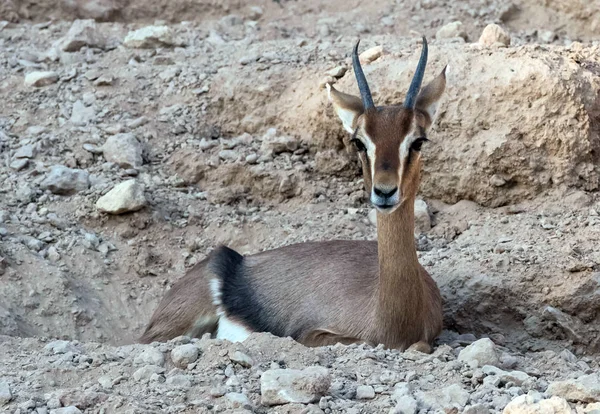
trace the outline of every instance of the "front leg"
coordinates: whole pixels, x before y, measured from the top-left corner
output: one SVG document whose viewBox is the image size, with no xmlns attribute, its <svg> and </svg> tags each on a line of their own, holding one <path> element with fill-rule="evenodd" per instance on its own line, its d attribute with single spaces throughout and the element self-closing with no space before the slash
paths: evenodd
<svg viewBox="0 0 600 414">
<path fill-rule="evenodd" d="M 340 343 L 344 345 L 367 343 L 367 344 L 372 345 L 371 343 L 362 339 L 341 334 L 330 330 L 318 329 L 307 333 L 307 334 L 298 340 L 301 343 L 306 346 L 313 347 L 333 345 Z"/>
</svg>

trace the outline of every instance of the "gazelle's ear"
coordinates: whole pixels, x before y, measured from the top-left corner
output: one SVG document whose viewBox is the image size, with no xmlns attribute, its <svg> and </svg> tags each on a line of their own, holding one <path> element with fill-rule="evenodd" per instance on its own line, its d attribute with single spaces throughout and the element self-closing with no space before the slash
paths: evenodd
<svg viewBox="0 0 600 414">
<path fill-rule="evenodd" d="M 446 75 L 447 65 L 439 75 L 435 78 L 420 91 L 416 103 L 416 109 L 423 112 L 428 115 L 429 118 L 427 128 L 434 122 L 437 112 L 439 102 L 445 90 L 446 84 Z"/>
<path fill-rule="evenodd" d="M 338 91 L 331 85 L 327 84 L 328 97 L 334 108 L 344 127 L 349 133 L 353 133 L 356 126 L 356 119 L 364 112 L 364 108 L 360 98 Z"/>
</svg>

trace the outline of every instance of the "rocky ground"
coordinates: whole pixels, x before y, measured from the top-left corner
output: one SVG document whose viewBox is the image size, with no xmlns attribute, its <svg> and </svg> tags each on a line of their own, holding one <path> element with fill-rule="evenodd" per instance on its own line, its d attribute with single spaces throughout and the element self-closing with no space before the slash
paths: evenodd
<svg viewBox="0 0 600 414">
<path fill-rule="evenodd" d="M 600 409 L 600 378 L 597 374 L 600 348 L 600 167 L 600 4 L 581 1 L 379 1 L 364 3 L 301 1 L 126 2 L 116 1 L 3 1 L 0 7 L 0 336 L 0 410 L 7 412 L 157 412 L 400 413 L 429 412 L 584 413 Z M 355 92 L 348 52 L 360 36 L 366 71 L 377 103 L 401 102 L 418 57 L 420 33 L 430 38 L 429 78 L 449 63 L 448 91 L 424 154 L 424 167 L 416 239 L 420 260 L 438 282 L 445 300 L 445 329 L 432 356 L 356 346 L 307 349 L 289 340 L 259 334 L 242 344 L 184 338 L 161 344 L 133 345 L 166 289 L 221 242 L 245 254 L 307 240 L 376 238 L 373 215 L 365 198 L 356 159 L 327 100 L 323 84 L 334 81 L 342 91 Z"/>
</svg>

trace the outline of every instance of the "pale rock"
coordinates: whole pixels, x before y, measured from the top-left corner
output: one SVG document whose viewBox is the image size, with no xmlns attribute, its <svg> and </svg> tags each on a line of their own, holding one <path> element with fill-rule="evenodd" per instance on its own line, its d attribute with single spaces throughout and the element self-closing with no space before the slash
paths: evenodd
<svg viewBox="0 0 600 414">
<path fill-rule="evenodd" d="M 19 171 L 23 169 L 28 165 L 29 161 L 29 160 L 25 158 L 20 158 L 22 159 L 16 159 L 11 162 L 9 166 L 16 171 Z"/>
<path fill-rule="evenodd" d="M 408 396 L 412 396 L 412 389 L 411 385 L 407 382 L 399 382 L 394 385 L 394 390 L 392 394 L 392 399 L 398 401 L 401 397 Z"/>
<path fill-rule="evenodd" d="M 150 365 L 163 366 L 165 361 L 163 353 L 153 347 L 146 347 L 141 353 L 134 358 L 134 365 Z"/>
<path fill-rule="evenodd" d="M 479 39 L 479 43 L 485 46 L 492 46 L 498 43 L 503 44 L 501 45 L 509 46 L 511 41 L 510 36 L 503 28 L 496 24 L 488 24 L 484 29 Z"/>
<path fill-rule="evenodd" d="M 67 406 L 69 407 L 64 407 L 51 410 L 50 409 L 50 414 L 81 414 L 82 412 L 75 406 Z"/>
<path fill-rule="evenodd" d="M 12 399 L 12 395 L 8 382 L 5 381 L 0 379 L 0 406 L 2 406 L 8 404 Z"/>
<path fill-rule="evenodd" d="M 50 261 L 55 263 L 59 261 L 61 258 L 61 257 L 57 250 L 55 246 L 50 246 L 48 249 L 48 256 L 47 256 Z"/>
<path fill-rule="evenodd" d="M 160 79 L 166 83 L 170 82 L 171 81 L 177 77 L 181 72 L 181 68 L 177 67 L 172 67 L 165 70 L 158 75 Z"/>
<path fill-rule="evenodd" d="M 207 42 L 215 46 L 220 46 L 226 44 L 226 42 L 223 38 L 218 32 L 214 30 L 210 30 L 209 32 L 209 36 L 205 39 L 206 41 Z"/>
<path fill-rule="evenodd" d="M 174 375 L 166 379 L 165 383 L 175 388 L 183 389 L 187 389 L 191 387 L 192 385 L 192 377 L 188 375 L 180 374 L 176 375 Z"/>
<path fill-rule="evenodd" d="M 102 75 L 94 81 L 94 85 L 97 86 L 108 86 L 112 85 L 115 79 L 112 75 Z"/>
<path fill-rule="evenodd" d="M 218 145 L 218 142 L 215 140 L 208 140 L 205 138 L 200 139 L 199 148 L 203 151 L 210 149 Z"/>
<path fill-rule="evenodd" d="M 488 338 L 483 338 L 467 346 L 459 353 L 458 360 L 466 362 L 472 367 L 480 367 L 486 365 L 498 366 L 500 362 L 499 356 L 496 350 L 495 344 Z"/>
<path fill-rule="evenodd" d="M 91 19 L 87 19 L 83 20 L 75 20 L 67 33 L 62 39 L 58 40 L 55 44 L 59 49 L 65 52 L 74 52 L 78 51 L 83 47 L 93 47 L 103 49 L 107 47 L 107 40 L 100 31 L 95 21 Z"/>
<path fill-rule="evenodd" d="M 137 168 L 143 165 L 143 147 L 133 134 L 129 133 L 119 133 L 108 138 L 102 147 L 102 150 L 104 157 L 107 161 L 115 163 L 122 168 Z"/>
<path fill-rule="evenodd" d="M 424 200 L 418 199 L 414 201 L 415 234 L 425 233 L 431 229 L 431 219 L 429 210 L 428 206 Z"/>
<path fill-rule="evenodd" d="M 416 400 L 412 396 L 408 395 L 404 395 L 397 399 L 395 407 L 390 410 L 390 414 L 416 414 L 418 406 Z"/>
<path fill-rule="evenodd" d="M 512 371 L 508 372 L 494 366 L 486 365 L 482 367 L 482 371 L 489 376 L 497 376 L 501 384 L 505 384 L 512 381 L 515 385 L 520 386 L 527 380 L 532 379 L 529 375 L 524 372 L 520 371 Z"/>
<path fill-rule="evenodd" d="M 165 380 L 164 376 L 156 373 L 155 373 L 151 375 L 149 379 L 149 382 L 154 383 L 164 383 L 165 381 Z"/>
<path fill-rule="evenodd" d="M 600 403 L 592 403 L 590 404 L 589 404 L 583 409 L 584 413 L 597 414 L 600 412 Z"/>
<path fill-rule="evenodd" d="M 103 388 L 107 389 L 111 389 L 113 386 L 113 382 L 109 375 L 104 375 L 98 378 L 98 382 Z"/>
<path fill-rule="evenodd" d="M 297 403 L 306 404 L 318 401 L 329 389 L 331 382 L 329 371 L 325 368 L 317 366 L 313 366 L 303 370 L 287 369 L 279 369 L 269 370 L 263 373 L 261 377 L 261 398 L 262 404 L 269 406 L 291 403 Z"/>
<path fill-rule="evenodd" d="M 43 126 L 38 125 L 34 125 L 27 128 L 26 133 L 27 136 L 39 136 L 44 133 L 47 132 L 47 128 Z"/>
<path fill-rule="evenodd" d="M 50 85 L 57 82 L 59 78 L 58 73 L 51 71 L 38 71 L 34 72 L 31 72 L 26 75 L 24 81 L 25 86 L 32 87 L 42 87 Z"/>
<path fill-rule="evenodd" d="M 209 390 L 209 393 L 211 397 L 218 398 L 224 396 L 226 393 L 226 388 L 222 386 L 216 386 L 218 387 L 214 387 Z"/>
<path fill-rule="evenodd" d="M 171 352 L 171 358 L 174 364 L 179 367 L 184 368 L 189 364 L 194 362 L 198 359 L 199 353 L 199 348 L 192 344 L 186 344 L 175 347 Z"/>
<path fill-rule="evenodd" d="M 47 353 L 56 355 L 61 354 L 69 353 L 78 354 L 82 352 L 70 342 L 63 340 L 57 340 L 49 343 L 45 345 L 44 349 Z"/>
<path fill-rule="evenodd" d="M 245 157 L 245 159 L 246 163 L 251 164 L 256 164 L 258 160 L 259 157 L 258 156 L 256 153 L 252 153 Z"/>
<path fill-rule="evenodd" d="M 51 396 L 47 401 L 46 405 L 49 409 L 53 410 L 52 409 L 60 408 L 62 404 L 61 403 L 59 397 L 55 396 Z"/>
<path fill-rule="evenodd" d="M 382 56 L 383 52 L 383 46 L 379 45 L 368 49 L 364 51 L 359 55 L 359 59 L 362 64 L 368 64 L 376 60 Z"/>
<path fill-rule="evenodd" d="M 292 137 L 288 136 L 277 136 L 276 128 L 270 128 L 262 138 L 262 142 L 261 149 L 263 153 L 277 155 L 286 152 L 293 152 L 299 148 L 300 144 L 297 138 Z"/>
<path fill-rule="evenodd" d="M 425 392 L 420 392 L 416 393 L 416 396 L 422 406 L 432 410 L 436 409 L 440 409 L 447 412 L 456 409 L 460 412 L 466 405 L 469 400 L 469 393 L 458 384 L 454 384 L 443 388 Z"/>
<path fill-rule="evenodd" d="M 229 408 L 233 409 L 244 408 L 251 409 L 252 405 L 250 401 L 246 395 L 242 393 L 231 392 L 224 395 L 228 403 Z"/>
<path fill-rule="evenodd" d="M 89 249 L 97 249 L 100 244 L 100 240 L 95 234 L 86 232 L 84 235 L 84 246 L 88 248 Z"/>
<path fill-rule="evenodd" d="M 550 30 L 542 30 L 538 31 L 538 39 L 539 39 L 541 43 L 551 43 L 557 38 L 557 34 L 554 31 Z"/>
<path fill-rule="evenodd" d="M 17 189 L 15 193 L 15 197 L 20 201 L 29 203 L 33 198 L 35 194 L 33 190 L 30 186 L 25 183 L 23 183 L 17 187 Z"/>
<path fill-rule="evenodd" d="M 340 78 L 344 76 L 348 69 L 344 66 L 337 66 L 327 71 L 325 74 L 334 78 Z"/>
<path fill-rule="evenodd" d="M 93 154 L 102 154 L 103 152 L 101 148 L 95 145 L 88 143 L 84 143 L 82 146 L 85 150 Z"/>
<path fill-rule="evenodd" d="M 264 12 L 262 8 L 259 6 L 251 6 L 249 9 L 249 13 L 248 18 L 251 20 L 257 20 L 261 18 Z"/>
<path fill-rule="evenodd" d="M 162 374 L 166 371 L 163 367 L 155 365 L 145 365 L 134 372 L 133 376 L 134 380 L 140 382 L 144 381 L 148 381 L 153 374 Z"/>
<path fill-rule="evenodd" d="M 148 48 L 171 47 L 176 45 L 172 29 L 167 26 L 147 26 L 128 33 L 123 42 L 124 46 L 131 48 Z"/>
<path fill-rule="evenodd" d="M 563 381 L 554 382 L 550 384 L 547 390 L 548 395 L 560 397 L 564 398 L 570 401 L 587 402 L 587 403 L 600 402 L 600 376 L 597 374 L 590 374 L 588 375 L 583 375 L 575 379 L 571 379 Z"/>
<path fill-rule="evenodd" d="M 70 121 L 73 125 L 78 126 L 84 126 L 94 120 L 96 115 L 95 110 L 93 106 L 86 106 L 82 100 L 76 100 L 73 105 Z"/>
<path fill-rule="evenodd" d="M 141 116 L 128 122 L 127 127 L 133 129 L 143 126 L 150 122 L 149 118 L 145 116 Z"/>
<path fill-rule="evenodd" d="M 567 401 L 563 398 L 554 396 L 549 399 L 542 399 L 542 395 L 535 391 L 528 394 L 519 396 L 512 400 L 503 410 L 503 414 L 572 414 L 572 411 Z"/>
<path fill-rule="evenodd" d="M 240 58 L 239 63 L 242 65 L 247 65 L 255 62 L 261 57 L 258 55 L 252 54 L 254 55 L 247 55 Z"/>
<path fill-rule="evenodd" d="M 67 195 L 88 189 L 90 185 L 89 173 L 87 171 L 78 169 L 73 169 L 60 165 L 56 165 L 51 167 L 50 171 L 43 181 L 40 183 L 40 187 L 51 191 L 52 193 L 62 195 Z"/>
<path fill-rule="evenodd" d="M 577 363 L 577 358 L 572 352 L 567 349 L 563 349 L 560 353 L 559 356 L 564 360 L 571 363 Z"/>
<path fill-rule="evenodd" d="M 356 399 L 361 400 L 370 400 L 374 398 L 375 398 L 375 392 L 373 387 L 369 385 L 361 385 L 357 387 L 356 392 Z"/>
<path fill-rule="evenodd" d="M 463 23 L 459 21 L 455 21 L 447 24 L 441 27 L 436 33 L 436 39 L 448 39 L 455 38 L 459 37 L 467 41 L 467 35 L 463 27 Z"/>
<path fill-rule="evenodd" d="M 235 350 L 230 356 L 231 361 L 237 363 L 246 368 L 251 368 L 254 364 L 254 363 L 251 357 L 244 353 L 238 350 Z"/>
<path fill-rule="evenodd" d="M 144 186 L 135 179 L 131 179 L 118 184 L 106 194 L 98 199 L 96 206 L 99 211 L 111 214 L 119 214 L 137 211 L 143 208 L 147 202 L 144 193 Z"/>
<path fill-rule="evenodd" d="M 462 414 L 490 414 L 490 409 L 484 405 L 482 404 L 474 404 L 466 407 L 465 408 Z"/>
<path fill-rule="evenodd" d="M 43 242 L 37 239 L 33 238 L 32 238 L 27 241 L 27 247 L 31 250 L 37 252 L 41 251 L 44 247 L 45 246 Z"/>
<path fill-rule="evenodd" d="M 13 157 L 17 159 L 24 158 L 28 158 L 30 159 L 35 157 L 35 147 L 31 144 L 27 144 L 17 149 L 14 154 Z"/>
<path fill-rule="evenodd" d="M 227 149 L 225 150 L 221 150 L 218 155 L 223 160 L 236 160 L 239 156 L 238 152 L 234 150 Z"/>
</svg>

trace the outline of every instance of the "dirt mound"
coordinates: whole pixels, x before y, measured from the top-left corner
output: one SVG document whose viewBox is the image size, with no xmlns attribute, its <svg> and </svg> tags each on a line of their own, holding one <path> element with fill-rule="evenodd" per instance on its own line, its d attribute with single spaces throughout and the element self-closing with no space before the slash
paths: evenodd
<svg viewBox="0 0 600 414">
<path fill-rule="evenodd" d="M 432 135 L 433 143 L 424 151 L 429 161 L 425 164 L 422 191 L 426 196 L 452 202 L 467 198 L 484 205 L 498 206 L 531 198 L 554 187 L 575 187 L 590 191 L 598 188 L 599 182 L 597 165 L 600 142 L 598 126 L 599 101 L 596 92 L 600 83 L 598 48 L 584 48 L 579 45 L 568 48 L 548 48 L 530 47 L 488 50 L 466 45 L 437 42 L 430 47 L 431 62 L 428 71 L 430 78 L 446 64 L 450 66 L 448 94 L 443 103 L 437 127 Z M 243 128 L 254 133 L 257 126 L 251 121 L 261 119 L 265 124 L 280 122 L 289 133 L 296 133 L 317 149 L 339 147 L 346 136 L 326 99 L 326 92 L 318 87 L 318 80 L 325 74 L 326 65 L 318 65 L 308 70 L 304 64 L 290 80 L 290 66 L 274 65 L 265 67 L 259 63 L 221 70 L 211 91 L 225 104 L 217 107 L 224 131 Z M 364 68 L 378 104 L 400 104 L 416 64 L 417 45 L 391 41 L 385 38 L 365 45 L 383 44 L 386 51 L 382 58 Z M 350 70 L 337 84 L 341 90 L 356 94 L 353 76 Z M 258 69 L 266 73 L 265 82 L 258 87 L 250 75 Z M 343 57 L 352 48 L 350 43 L 341 42 L 333 49 Z M 247 102 L 260 102 L 265 104 L 253 107 Z M 234 76 L 241 71 L 247 75 Z"/>
</svg>

